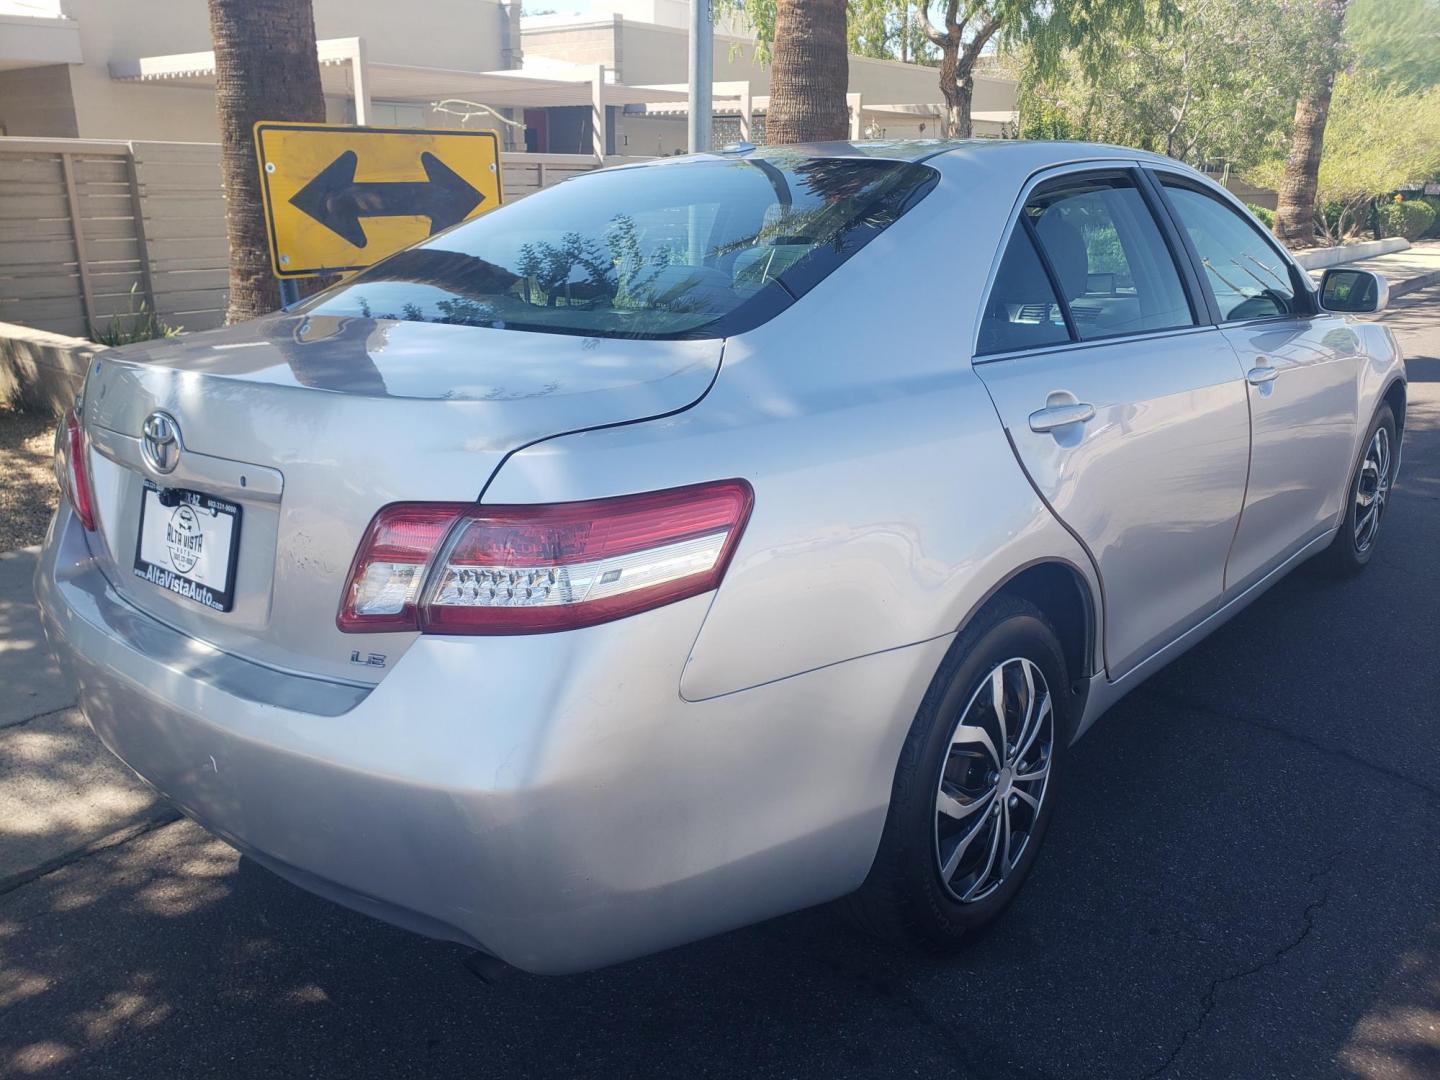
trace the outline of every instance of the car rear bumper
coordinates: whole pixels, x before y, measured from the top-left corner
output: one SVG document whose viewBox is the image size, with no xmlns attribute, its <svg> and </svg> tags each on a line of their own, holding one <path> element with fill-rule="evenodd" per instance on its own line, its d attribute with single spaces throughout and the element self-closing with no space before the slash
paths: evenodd
<svg viewBox="0 0 1440 1080">
<path fill-rule="evenodd" d="M 51 646 L 78 686 L 81 707 L 100 738 L 117 756 L 204 826 L 303 888 L 419 932 L 476 946 L 530 972 L 564 973 L 616 962 L 843 895 L 864 880 L 878 843 L 901 743 L 948 638 L 884 652 L 704 702 L 684 702 L 678 694 L 681 672 L 708 605 L 704 596 L 608 625 L 563 634 L 481 638 L 421 637 L 373 690 L 281 672 L 212 649 L 125 604 L 96 566 L 73 514 L 62 506 L 37 571 L 37 595 Z"/>
</svg>

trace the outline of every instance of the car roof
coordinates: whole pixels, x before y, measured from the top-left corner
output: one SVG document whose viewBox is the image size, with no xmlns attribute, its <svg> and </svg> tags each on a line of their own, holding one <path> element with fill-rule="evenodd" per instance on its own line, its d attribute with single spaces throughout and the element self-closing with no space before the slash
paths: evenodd
<svg viewBox="0 0 1440 1080">
<path fill-rule="evenodd" d="M 618 166 L 627 169 L 711 160 L 826 159 L 862 158 L 906 162 L 926 162 L 947 172 L 953 169 L 963 170 L 967 164 L 1012 170 L 1025 174 L 1069 162 L 1099 160 L 1136 161 L 1165 166 L 1193 174 L 1195 170 L 1169 157 L 1133 148 L 1096 143 L 1068 141 L 974 138 L 970 139 L 935 139 L 835 141 L 772 146 L 754 146 L 744 143 L 703 154 L 678 156 Z"/>
</svg>

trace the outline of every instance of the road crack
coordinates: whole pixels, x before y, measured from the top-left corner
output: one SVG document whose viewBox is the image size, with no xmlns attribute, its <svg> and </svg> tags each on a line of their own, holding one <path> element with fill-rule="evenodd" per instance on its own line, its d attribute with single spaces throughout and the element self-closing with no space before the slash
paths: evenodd
<svg viewBox="0 0 1440 1080">
<path fill-rule="evenodd" d="M 914 971 L 887 974 L 863 963 L 852 962 L 853 956 L 841 949 L 806 950 L 806 957 L 846 981 L 856 985 L 875 999 L 906 1015 L 934 1040 L 936 1047 L 954 1066 L 958 1076 L 985 1076 L 989 1080 L 1057 1080 L 1056 1075 L 1038 1067 L 1008 1060 L 1014 1048 L 995 1043 L 973 1026 L 957 1018 L 941 1016 L 926 998 L 907 983 L 907 975 L 913 977 Z M 771 924 L 760 924 L 760 932 L 778 941 L 785 936 Z"/>
<path fill-rule="evenodd" d="M 71 711 L 77 707 L 77 703 L 73 701 L 69 704 L 6 723 L 0 723 L 0 736 L 5 732 L 18 729 L 36 722 L 45 720 L 63 713 Z"/>
<path fill-rule="evenodd" d="M 1260 973 L 1281 963 L 1286 956 L 1304 943 L 1313 930 L 1316 917 L 1328 901 L 1330 893 L 1327 885 L 1318 897 L 1308 902 L 1302 913 L 1300 926 L 1295 936 L 1274 950 L 1264 959 L 1241 969 L 1212 979 L 1200 1002 L 1200 1012 L 1194 1023 L 1184 1031 L 1170 1052 L 1160 1064 L 1142 1076 L 1142 1080 L 1155 1080 L 1169 1070 L 1192 1040 L 1199 1036 L 1217 1006 L 1219 992 L 1221 988 Z M 1329 875 L 1344 851 L 1335 851 L 1329 857 L 1325 866 L 1308 875 L 1307 882 L 1312 887 Z"/>
</svg>

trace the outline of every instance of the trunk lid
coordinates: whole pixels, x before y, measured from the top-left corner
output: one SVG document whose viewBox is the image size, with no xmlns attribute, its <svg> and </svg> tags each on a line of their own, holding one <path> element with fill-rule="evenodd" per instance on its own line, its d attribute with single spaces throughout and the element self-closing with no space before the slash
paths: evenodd
<svg viewBox="0 0 1440 1080">
<path fill-rule="evenodd" d="M 341 592 L 364 529 L 380 506 L 397 501 L 474 501 L 507 453 L 539 439 L 575 430 L 639 420 L 685 408 L 703 396 L 718 370 L 723 342 L 608 339 L 393 320 L 281 314 L 238 326 L 104 353 L 93 365 L 84 400 L 99 536 L 91 545 L 117 588 L 135 606 L 219 649 L 285 670 L 362 683 L 377 683 L 413 640 L 414 634 L 341 634 L 334 623 Z M 238 507 L 239 541 L 232 573 L 232 610 L 219 612 L 135 574 L 142 502 L 147 481 L 164 489 L 192 490 Z M 160 473 L 144 452 L 146 420 L 158 411 L 173 419 L 181 449 L 173 473 Z"/>
</svg>

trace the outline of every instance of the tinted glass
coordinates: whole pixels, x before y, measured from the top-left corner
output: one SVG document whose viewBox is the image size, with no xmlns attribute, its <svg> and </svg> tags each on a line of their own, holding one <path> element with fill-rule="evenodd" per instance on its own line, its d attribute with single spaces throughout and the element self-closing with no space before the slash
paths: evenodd
<svg viewBox="0 0 1440 1080">
<path fill-rule="evenodd" d="M 1377 310 L 1379 305 L 1379 286 L 1375 275 L 1365 271 L 1339 268 L 1330 268 L 1324 273 L 1319 304 L 1330 312 L 1372 312 Z"/>
<path fill-rule="evenodd" d="M 1061 287 L 1079 338 L 1089 339 L 1190 326 L 1195 322 L 1176 264 L 1146 203 L 1129 176 L 1106 176 L 1074 179 L 1040 189 L 1025 207 Z"/>
<path fill-rule="evenodd" d="M 1068 342 L 1069 338 L 1059 303 L 1026 229 L 1018 226 L 1014 231 L 993 283 L 982 320 L 977 352 L 983 355 Z"/>
<path fill-rule="evenodd" d="M 1222 322 L 1285 315 L 1295 312 L 1295 294 L 1287 265 L 1244 216 L 1217 199 L 1185 186 L 1163 181 L 1177 215 L 1198 252 L 1219 307 Z"/>
<path fill-rule="evenodd" d="M 715 337 L 747 330 L 790 304 L 901 215 L 933 186 L 937 174 L 927 166 L 891 161 L 776 156 L 624 169 L 581 176 L 496 210 L 379 263 L 306 306 L 315 313 L 451 323 L 585 335 L 644 338 Z"/>
</svg>

